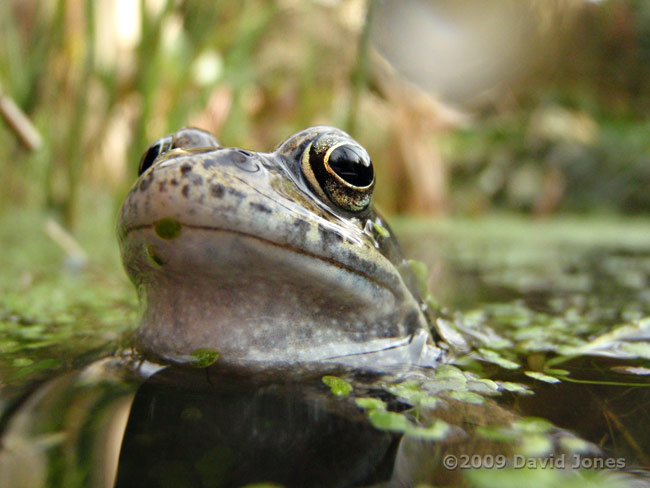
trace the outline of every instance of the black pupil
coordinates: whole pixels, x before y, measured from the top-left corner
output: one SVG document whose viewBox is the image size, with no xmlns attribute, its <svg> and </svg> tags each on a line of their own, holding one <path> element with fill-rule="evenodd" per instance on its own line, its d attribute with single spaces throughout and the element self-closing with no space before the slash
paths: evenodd
<svg viewBox="0 0 650 488">
<path fill-rule="evenodd" d="M 140 162 L 138 171 L 138 175 L 140 175 L 146 171 L 153 163 L 156 159 L 164 150 L 168 146 L 171 141 L 166 140 L 169 138 L 163 138 L 153 143 L 147 150 L 142 157 Z"/>
<path fill-rule="evenodd" d="M 372 183 L 374 176 L 374 172 L 371 164 L 365 165 L 363 163 L 366 157 L 361 149 L 351 145 L 345 145 L 337 148 L 331 153 L 328 162 L 329 167 L 342 179 L 353 186 L 364 187 Z"/>
</svg>

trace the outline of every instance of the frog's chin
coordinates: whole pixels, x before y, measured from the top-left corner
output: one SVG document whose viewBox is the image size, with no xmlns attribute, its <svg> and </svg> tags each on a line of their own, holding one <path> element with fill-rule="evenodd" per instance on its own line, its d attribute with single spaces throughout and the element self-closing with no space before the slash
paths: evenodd
<svg viewBox="0 0 650 488">
<path fill-rule="evenodd" d="M 427 368 L 438 366 L 443 359 L 444 351 L 433 342 L 430 334 L 426 330 L 422 329 L 406 338 L 390 338 L 370 340 L 364 343 L 348 343 L 330 344 L 326 346 L 313 346 L 307 345 L 296 350 L 270 351 L 255 351 L 256 354 L 215 356 L 221 365 L 244 367 L 251 370 L 256 370 L 301 365 L 309 370 L 328 369 L 335 365 L 377 371 L 392 372 L 397 367 L 416 365 Z M 200 357 L 207 352 L 204 347 L 190 354 L 180 354 L 176 351 L 154 351 L 145 348 L 144 352 L 151 354 L 153 352 L 157 359 L 167 362 L 182 364 L 195 364 Z M 292 369 L 288 372 L 299 372 L 305 369 Z"/>
<path fill-rule="evenodd" d="M 195 235 L 178 245 L 158 246 L 153 251 L 144 245 L 128 271 L 135 276 L 143 307 L 143 318 L 137 334 L 139 345 L 147 350 L 167 357 L 187 355 L 198 349 L 215 349 L 228 362 L 270 361 L 287 362 L 316 361 L 365 354 L 409 344 L 413 336 L 426 328 L 426 322 L 417 304 L 401 281 L 398 287 L 385 285 L 375 278 L 334 261 L 231 232 L 212 233 L 207 240 Z M 130 242 L 137 242 L 136 236 L 131 236 Z"/>
</svg>

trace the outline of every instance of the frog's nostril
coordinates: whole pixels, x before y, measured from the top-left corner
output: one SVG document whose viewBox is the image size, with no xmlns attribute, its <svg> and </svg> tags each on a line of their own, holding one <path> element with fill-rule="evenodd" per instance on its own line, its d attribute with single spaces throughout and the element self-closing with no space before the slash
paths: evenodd
<svg viewBox="0 0 650 488">
<path fill-rule="evenodd" d="M 240 169 L 247 172 L 252 173 L 259 171 L 259 165 L 257 161 L 253 158 L 251 154 L 245 151 L 241 150 L 234 150 L 230 156 L 231 159 L 236 166 Z"/>
<path fill-rule="evenodd" d="M 251 153 L 240 149 L 222 148 L 218 148 L 210 151 L 209 155 L 202 165 L 207 169 L 222 165 L 229 166 L 234 166 L 248 173 L 254 173 L 260 170 L 260 163 L 254 153 Z"/>
</svg>

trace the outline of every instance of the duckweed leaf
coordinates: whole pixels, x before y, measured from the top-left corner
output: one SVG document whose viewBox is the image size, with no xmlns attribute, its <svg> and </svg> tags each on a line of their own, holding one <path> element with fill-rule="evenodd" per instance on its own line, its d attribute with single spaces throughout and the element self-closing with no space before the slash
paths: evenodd
<svg viewBox="0 0 650 488">
<path fill-rule="evenodd" d="M 499 442 L 512 442 L 516 440 L 519 436 L 517 432 L 508 427 L 491 425 L 486 425 L 482 426 L 478 426 L 476 429 L 476 433 L 483 438 Z"/>
<path fill-rule="evenodd" d="M 537 417 L 524 417 L 519 419 L 512 422 L 512 428 L 519 431 L 532 434 L 548 433 L 555 427 L 552 423 L 545 419 Z"/>
<path fill-rule="evenodd" d="M 533 393 L 529 388 L 524 385 L 518 383 L 510 382 L 498 382 L 498 384 L 501 388 L 505 390 L 513 393 L 526 394 L 531 394 Z"/>
<path fill-rule="evenodd" d="M 15 367 L 20 368 L 25 367 L 30 365 L 34 362 L 32 359 L 28 358 L 21 357 L 19 358 L 15 358 L 12 362 L 12 366 Z"/>
<path fill-rule="evenodd" d="M 476 405 L 480 405 L 484 403 L 485 399 L 484 397 L 476 393 L 464 391 L 453 391 L 449 393 L 449 397 L 462 402 Z"/>
<path fill-rule="evenodd" d="M 621 344 L 620 351 L 628 354 L 630 357 L 646 359 L 650 360 L 650 342 L 635 342 L 633 343 L 625 343 Z"/>
<path fill-rule="evenodd" d="M 552 384 L 561 382 L 560 381 L 560 380 L 554 377 L 550 376 L 547 375 L 540 372 L 532 371 L 526 371 L 523 373 L 527 376 L 537 380 Z"/>
<path fill-rule="evenodd" d="M 571 454 L 581 454 L 590 453 L 595 450 L 595 446 L 587 441 L 577 437 L 561 437 L 558 441 L 561 448 L 564 451 Z"/>
<path fill-rule="evenodd" d="M 386 410 L 386 403 L 380 399 L 368 397 L 355 398 L 355 402 L 359 407 L 370 410 Z"/>
<path fill-rule="evenodd" d="M 453 378 L 463 382 L 467 381 L 465 375 L 460 369 L 448 364 L 445 364 L 438 367 L 435 372 L 435 379 L 444 379 Z"/>
<path fill-rule="evenodd" d="M 524 417 L 514 421 L 509 425 L 490 425 L 477 427 L 477 433 L 482 437 L 496 441 L 512 443 L 519 440 L 519 448 L 522 454 L 533 456 L 541 456 L 546 454 L 545 449 L 553 445 L 550 435 L 555 427 L 552 423 L 544 419 L 536 417 Z"/>
<path fill-rule="evenodd" d="M 440 401 L 440 399 L 432 395 L 415 382 L 405 382 L 400 384 L 388 385 L 384 386 L 385 391 L 395 396 L 403 402 L 413 406 L 428 408 L 435 408 Z M 436 383 L 435 387 L 439 387 L 440 385 Z"/>
<path fill-rule="evenodd" d="M 621 374 L 637 375 L 642 376 L 650 375 L 650 368 L 643 367 L 625 366 L 614 366 L 609 369 L 615 372 Z"/>
<path fill-rule="evenodd" d="M 405 433 L 408 436 L 415 437 L 423 439 L 440 441 L 444 439 L 452 430 L 451 426 L 446 422 L 440 419 L 436 419 L 431 425 L 426 427 L 410 425 L 406 428 Z"/>
<path fill-rule="evenodd" d="M 445 342 L 449 344 L 452 349 L 458 352 L 464 353 L 468 352 L 471 348 L 467 341 L 467 338 L 465 337 L 459 332 L 454 323 L 441 317 L 438 317 L 435 322 L 435 328 Z M 432 296 L 429 294 L 425 300 L 428 307 L 429 307 L 433 310 L 440 310 L 441 308 L 440 304 L 434 301 Z M 457 359 L 454 363 L 459 364 Z"/>
<path fill-rule="evenodd" d="M 541 434 L 534 434 L 523 436 L 519 445 L 519 451 L 524 455 L 528 457 L 542 457 L 551 454 L 553 450 L 553 441 L 548 437 Z"/>
<path fill-rule="evenodd" d="M 597 346 L 609 344 L 626 340 L 642 340 L 650 338 L 650 317 L 645 318 L 629 324 L 622 325 L 602 334 L 588 343 L 588 346 Z"/>
<path fill-rule="evenodd" d="M 520 488 L 526 486 L 533 486 L 539 488 L 554 488 L 558 486 L 565 486 L 558 483 L 558 477 L 553 470 L 525 469 L 504 468 L 499 470 L 489 469 L 481 469 L 467 470 L 464 474 L 470 485 L 474 488 Z"/>
<path fill-rule="evenodd" d="M 438 311 L 442 310 L 442 305 L 435 298 L 431 293 L 427 293 L 424 300 L 425 303 L 429 309 L 434 311 Z M 448 339 L 448 336 L 445 336 L 445 339 Z"/>
<path fill-rule="evenodd" d="M 424 408 L 428 408 L 432 409 L 437 407 L 441 401 L 439 398 L 432 396 L 423 396 L 419 401 L 419 406 Z"/>
<path fill-rule="evenodd" d="M 219 357 L 219 353 L 215 350 L 207 348 L 201 348 L 192 352 L 190 356 L 194 359 L 189 364 L 193 366 L 199 368 L 203 368 L 207 367 L 211 365 L 217 361 Z"/>
<path fill-rule="evenodd" d="M 505 369 L 516 369 L 521 368 L 519 364 L 503 357 L 495 351 L 483 348 L 479 348 L 478 351 L 481 355 L 482 359 L 489 362 L 493 363 Z"/>
<path fill-rule="evenodd" d="M 383 226 L 379 223 L 375 221 L 373 221 L 373 227 L 377 234 L 385 238 L 390 237 L 390 232 Z"/>
<path fill-rule="evenodd" d="M 419 403 L 419 401 L 427 394 L 422 389 L 419 383 L 414 381 L 404 381 L 406 382 L 388 385 L 384 388 L 386 391 L 407 402 L 414 405 Z"/>
<path fill-rule="evenodd" d="M 402 414 L 383 410 L 372 410 L 368 415 L 370 421 L 373 426 L 381 430 L 399 432 L 403 432 L 407 429 L 412 426 L 412 425 L 408 418 Z"/>
<path fill-rule="evenodd" d="M 43 372 L 43 371 L 55 369 L 61 366 L 61 360 L 53 358 L 47 358 L 49 359 L 44 359 L 37 362 L 26 365 L 15 371 L 11 378 L 12 381 L 37 373 Z"/>
<path fill-rule="evenodd" d="M 483 379 L 473 380 L 467 382 L 467 387 L 468 391 L 482 394 L 487 395 L 491 395 L 499 392 L 499 387 L 497 383 L 489 379 L 485 378 Z"/>
<path fill-rule="evenodd" d="M 168 240 L 174 239 L 180 235 L 182 228 L 181 224 L 177 221 L 170 218 L 164 218 L 157 221 L 154 225 L 154 229 L 157 235 L 163 239 Z"/>
<path fill-rule="evenodd" d="M 464 474 L 473 488 L 518 488 L 522 487 L 549 488 L 631 488 L 638 485 L 628 478 L 612 472 L 595 470 L 539 469 L 542 465 L 540 460 L 531 459 L 526 461 L 526 465 L 497 470 L 493 469 L 485 469 L 467 470 Z"/>
<path fill-rule="evenodd" d="M 330 387 L 331 392 L 336 396 L 347 396 L 353 389 L 351 384 L 341 378 L 334 376 L 323 376 L 322 379 L 323 383 Z"/>
</svg>

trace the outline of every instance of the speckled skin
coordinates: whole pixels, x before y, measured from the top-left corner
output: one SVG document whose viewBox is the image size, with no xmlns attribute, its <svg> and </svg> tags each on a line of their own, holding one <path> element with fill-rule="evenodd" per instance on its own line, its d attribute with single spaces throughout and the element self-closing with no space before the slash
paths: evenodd
<svg viewBox="0 0 650 488">
<path fill-rule="evenodd" d="M 139 348 L 169 358 L 181 358 L 200 348 L 216 349 L 222 355 L 220 360 L 234 363 L 314 361 L 400 363 L 434 363 L 439 354 L 428 331 L 428 325 L 415 294 L 410 272 L 392 235 L 385 237 L 378 234 L 373 223 L 388 228 L 372 209 L 354 215 L 338 209 L 312 192 L 300 172 L 300 160 L 306 145 L 325 130 L 347 138 L 347 134 L 329 127 L 314 127 L 291 137 L 270 154 L 221 147 L 173 149 L 159 158 L 139 178 L 125 200 L 118 219 L 118 234 L 123 263 L 139 294 L 142 305 L 142 320 L 136 335 Z M 160 222 L 168 224 L 164 233 Z"/>
</svg>

